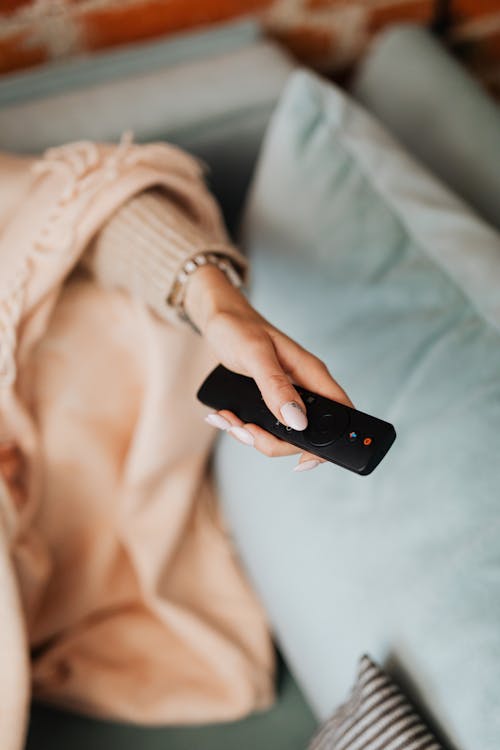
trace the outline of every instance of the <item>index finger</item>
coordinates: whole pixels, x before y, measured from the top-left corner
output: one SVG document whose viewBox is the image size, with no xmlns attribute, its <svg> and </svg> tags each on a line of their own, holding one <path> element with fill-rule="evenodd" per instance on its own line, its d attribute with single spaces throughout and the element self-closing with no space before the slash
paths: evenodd
<svg viewBox="0 0 500 750">
<path fill-rule="evenodd" d="M 294 383 L 321 395 L 349 406 L 355 408 L 353 403 L 345 391 L 333 377 L 325 363 L 292 339 L 282 334 L 287 340 L 286 345 L 280 348 L 280 359 Z"/>
<path fill-rule="evenodd" d="M 269 338 L 260 340 L 251 350 L 247 367 L 251 376 L 255 381 L 268 408 L 278 420 L 293 429 L 301 431 L 307 427 L 307 414 L 305 405 L 300 395 L 285 372 L 275 350 L 273 341 Z"/>
</svg>

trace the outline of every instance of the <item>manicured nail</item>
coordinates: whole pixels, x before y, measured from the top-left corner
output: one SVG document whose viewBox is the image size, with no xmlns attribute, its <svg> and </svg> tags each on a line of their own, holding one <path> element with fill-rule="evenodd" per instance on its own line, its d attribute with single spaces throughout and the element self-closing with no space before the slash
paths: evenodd
<svg viewBox="0 0 500 750">
<path fill-rule="evenodd" d="M 232 426 L 228 431 L 232 433 L 236 438 L 240 440 L 244 443 L 248 445 L 254 445 L 254 437 L 249 431 L 242 427 L 238 426 Z"/>
<path fill-rule="evenodd" d="M 320 464 L 320 461 L 312 459 L 305 461 L 296 465 L 293 470 L 299 472 L 313 469 Z"/>
<path fill-rule="evenodd" d="M 204 417 L 205 421 L 221 430 L 227 430 L 231 427 L 231 423 L 219 414 L 213 413 Z"/>
<path fill-rule="evenodd" d="M 285 424 L 296 430 L 304 430 L 307 426 L 307 418 L 299 405 L 294 400 L 283 405 L 280 410 L 282 417 L 284 420 Z"/>
</svg>

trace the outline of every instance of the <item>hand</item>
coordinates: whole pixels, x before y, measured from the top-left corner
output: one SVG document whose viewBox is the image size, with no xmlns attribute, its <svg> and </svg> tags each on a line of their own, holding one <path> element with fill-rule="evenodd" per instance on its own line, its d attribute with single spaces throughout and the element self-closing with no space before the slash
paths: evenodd
<svg viewBox="0 0 500 750">
<path fill-rule="evenodd" d="M 186 310 L 216 354 L 220 362 L 230 370 L 254 378 L 267 406 L 278 420 L 294 429 L 303 430 L 307 425 L 306 407 L 293 383 L 350 406 L 354 406 L 345 392 L 333 378 L 323 362 L 269 322 L 252 307 L 244 295 L 232 286 L 223 273 L 214 266 L 204 266 L 194 273 L 188 284 L 185 303 Z M 224 409 L 207 416 L 207 421 L 217 427 L 228 430 L 233 437 L 254 447 L 266 456 L 274 457 L 301 453 L 299 448 L 276 437 L 254 423 L 244 423 L 231 411 Z M 326 460 L 310 452 L 303 452 L 294 470 L 300 471 L 314 468 Z"/>
</svg>

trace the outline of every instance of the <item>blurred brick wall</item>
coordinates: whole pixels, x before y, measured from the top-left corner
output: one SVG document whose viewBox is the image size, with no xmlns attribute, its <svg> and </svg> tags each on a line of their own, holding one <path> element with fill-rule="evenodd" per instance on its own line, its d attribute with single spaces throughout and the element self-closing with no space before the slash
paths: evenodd
<svg viewBox="0 0 500 750">
<path fill-rule="evenodd" d="M 434 22 L 440 4 L 433 0 L 354 0 L 350 2 L 341 2 L 337 0 L 276 0 L 266 14 L 266 24 L 269 32 L 286 44 L 298 57 L 311 66 L 327 71 L 334 71 L 347 67 L 356 60 L 364 50 L 371 37 L 379 30 L 397 21 L 409 21 L 430 25 Z"/>
<path fill-rule="evenodd" d="M 270 4 L 269 0 L 0 0 L 0 73 L 43 63 L 52 59 L 68 58 L 77 53 L 107 48 L 142 40 L 162 37 L 174 32 L 202 26 L 257 12 Z"/>
<path fill-rule="evenodd" d="M 494 92 L 500 94 L 500 0 L 351 0 L 0 0 L 0 74 L 40 64 L 53 59 L 64 59 L 81 52 L 103 49 L 141 40 L 164 37 L 171 33 L 256 13 L 271 36 L 280 40 L 303 62 L 319 70 L 333 73 L 349 69 L 363 51 L 373 34 L 388 25 L 400 21 L 411 21 L 431 26 L 440 33 L 444 40 L 486 84 Z"/>
</svg>

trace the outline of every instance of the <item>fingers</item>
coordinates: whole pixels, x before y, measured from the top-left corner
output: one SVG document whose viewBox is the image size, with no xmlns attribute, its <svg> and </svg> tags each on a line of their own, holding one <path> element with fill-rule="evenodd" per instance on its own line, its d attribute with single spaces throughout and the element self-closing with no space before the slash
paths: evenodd
<svg viewBox="0 0 500 750">
<path fill-rule="evenodd" d="M 253 345 L 246 361 L 246 365 L 250 375 L 255 381 L 266 405 L 269 409 L 280 422 L 296 430 L 304 430 L 307 426 L 306 407 L 300 395 L 291 382 L 290 378 L 285 372 L 278 358 L 271 338 L 263 337 Z"/>
<path fill-rule="evenodd" d="M 224 428 L 221 423 L 221 428 L 227 430 L 232 436 L 248 445 L 251 445 L 260 452 L 269 457 L 276 457 L 295 454 L 300 452 L 300 449 L 283 440 L 281 440 L 259 426 L 252 423 L 244 423 L 232 412 L 228 410 L 220 410 L 217 415 L 225 420 L 229 426 Z M 250 441 L 247 435 L 251 436 L 253 442 Z"/>
<path fill-rule="evenodd" d="M 231 436 L 241 442 L 252 446 L 260 452 L 269 457 L 276 457 L 300 453 L 300 449 L 274 436 L 253 423 L 244 423 L 232 412 L 228 410 L 221 410 L 208 415 L 204 418 L 214 426 L 227 431 Z M 325 462 L 325 459 L 310 453 L 302 452 L 298 462 L 293 469 L 294 473 L 313 469 Z M 252 436 L 253 442 L 249 441 L 248 436 Z"/>
<path fill-rule="evenodd" d="M 326 463 L 326 460 L 316 455 L 307 452 L 303 452 L 299 458 L 299 460 L 293 470 L 296 472 L 299 472 L 315 468 L 323 463 Z"/>
<path fill-rule="evenodd" d="M 276 330 L 271 335 L 276 342 L 279 353 L 280 360 L 294 383 L 326 397 L 354 408 L 354 405 L 345 391 L 331 375 L 326 364 L 317 357 L 280 331 Z"/>
<path fill-rule="evenodd" d="M 265 336 L 260 329 L 257 336 L 253 330 L 245 339 L 244 356 L 232 368 L 253 378 L 268 409 L 281 423 L 293 429 L 302 431 L 307 428 L 307 413 L 305 405 L 294 384 L 352 407 L 353 403 L 343 389 L 331 375 L 325 363 L 285 334 L 264 321 Z M 253 423 L 244 423 L 229 410 L 220 410 L 205 418 L 215 426 L 228 431 L 237 440 L 254 447 L 266 456 L 274 457 L 301 453 L 294 471 L 300 472 L 316 468 L 327 461 L 309 452 L 303 452 L 292 444 L 280 439 Z"/>
</svg>

